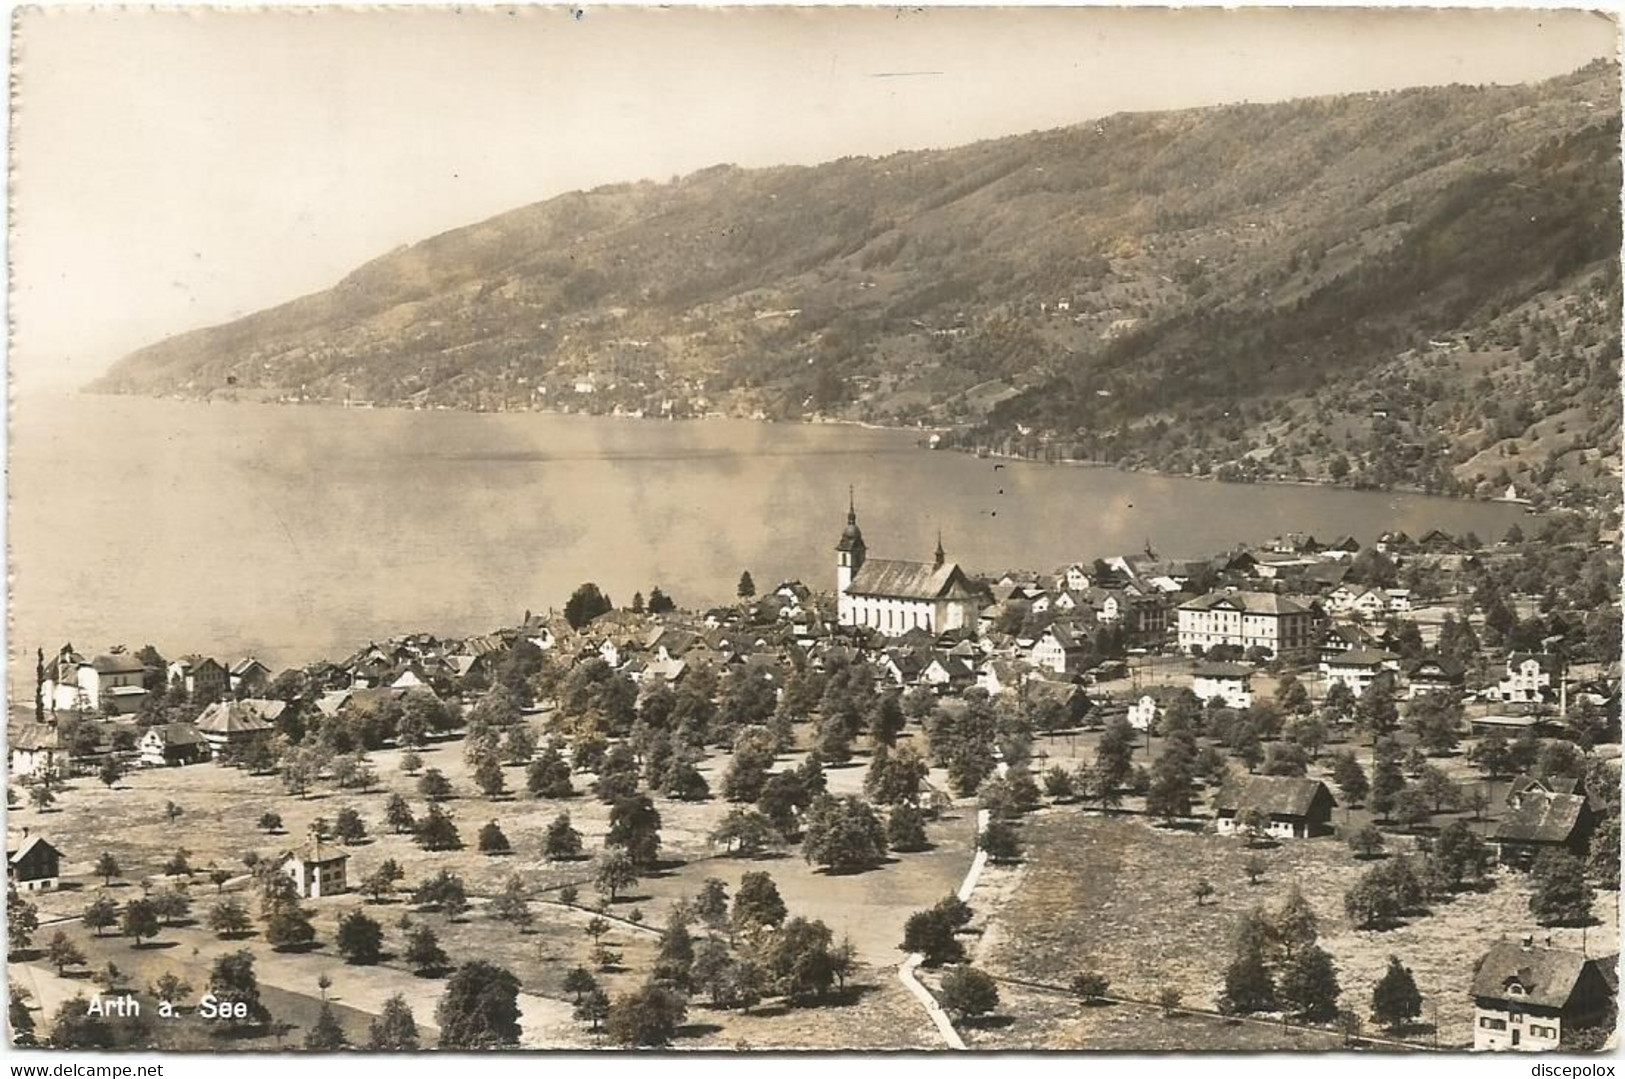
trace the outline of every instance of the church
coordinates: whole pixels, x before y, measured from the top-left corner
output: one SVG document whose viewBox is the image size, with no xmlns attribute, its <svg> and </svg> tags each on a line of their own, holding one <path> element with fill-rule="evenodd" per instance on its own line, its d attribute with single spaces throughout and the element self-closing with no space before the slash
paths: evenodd
<svg viewBox="0 0 1625 1079">
<path fill-rule="evenodd" d="M 841 625 L 869 627 L 893 637 L 918 628 L 933 634 L 975 626 L 981 598 L 957 563 L 947 563 L 939 535 L 933 563 L 868 558 L 862 533 L 856 521 L 855 505 L 849 505 L 848 521 L 837 546 L 838 621 Z"/>
</svg>

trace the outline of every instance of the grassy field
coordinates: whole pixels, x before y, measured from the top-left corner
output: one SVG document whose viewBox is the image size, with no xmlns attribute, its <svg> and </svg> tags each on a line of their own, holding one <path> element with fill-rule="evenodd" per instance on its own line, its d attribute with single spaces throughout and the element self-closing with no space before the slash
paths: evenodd
<svg viewBox="0 0 1625 1079">
<path fill-rule="evenodd" d="M 996 975 L 1063 985 L 1079 970 L 1091 966 L 1110 977 L 1112 994 L 1152 1000 L 1163 985 L 1176 986 L 1191 1006 L 1214 1008 L 1222 988 L 1231 935 L 1239 916 L 1256 904 L 1276 904 L 1297 884 L 1319 917 L 1321 943 L 1337 962 L 1345 1006 L 1366 1013 L 1372 989 L 1392 953 L 1412 968 L 1426 1002 L 1423 1021 L 1438 1023 L 1439 1044 L 1454 1047 L 1471 1041 L 1471 1002 L 1466 993 L 1474 961 L 1498 936 L 1545 935 L 1528 914 L 1526 881 L 1514 874 L 1498 873 L 1487 890 L 1458 894 L 1398 928 L 1381 932 L 1355 930 L 1343 913 L 1343 894 L 1364 869 L 1335 839 L 1298 840 L 1261 852 L 1268 866 L 1259 883 L 1250 885 L 1241 865 L 1250 853 L 1239 839 L 1157 827 L 1136 816 L 1103 816 L 1065 808 L 1040 813 L 1026 823 L 1027 861 L 1014 881 L 974 901 L 988 912 L 975 960 Z M 988 1034 L 1000 1047 L 1217 1048 L 1207 1024 L 1178 1019 L 1176 1031 L 1154 1010 L 1041 1005 L 1036 994 L 1013 995 L 1013 1023 Z M 1595 906 L 1603 924 L 1588 929 L 1585 942 L 1592 955 L 1617 951 L 1616 895 L 1604 892 Z M 1579 946 L 1581 930 L 1550 930 L 1557 946 Z M 1198 907 L 1190 888 L 1203 877 L 1216 891 Z M 1241 1043 L 1261 1036 L 1238 1027 Z M 1431 1045 L 1431 1031 L 1414 1036 Z"/>
<path fill-rule="evenodd" d="M 391 792 L 400 792 L 420 815 L 426 804 L 392 750 L 371 754 L 381 785 L 369 792 L 320 790 L 305 797 L 288 795 L 277 779 L 209 765 L 133 772 L 111 790 L 91 778 L 75 778 L 50 811 L 12 810 L 13 841 L 24 827 L 49 837 L 64 853 L 64 889 L 34 896 L 43 923 L 38 944 L 63 927 L 98 967 L 112 959 L 139 988 L 170 968 L 200 987 L 214 956 L 243 947 L 251 949 L 273 1013 L 302 1029 L 321 1003 L 315 980 L 326 972 L 350 1036 L 364 1038 L 367 1020 L 394 991 L 406 994 L 421 1026 L 429 1026 L 444 980 L 418 978 L 394 956 L 403 946 L 402 914 L 434 928 L 454 964 L 480 957 L 511 969 L 521 979 L 525 1046 L 588 1047 L 596 1040 L 572 1020 L 561 980 L 572 966 L 589 964 L 591 941 L 583 930 L 592 912 L 556 902 L 558 886 L 578 883 L 582 904 L 596 903 L 588 861 L 549 863 L 541 855 L 543 833 L 557 813 L 568 810 L 589 851 L 601 847 L 609 809 L 586 792 L 591 776 L 576 776 L 580 796 L 562 800 L 477 797 L 458 741 L 424 752 L 424 764 L 446 773 L 458 794 L 446 803 L 467 846 L 461 851 L 430 853 L 384 827 L 384 808 Z M 680 1043 L 701 1046 L 925 1048 L 939 1043 L 928 1019 L 895 978 L 904 919 L 957 888 L 974 853 L 974 812 L 952 810 L 928 827 L 931 850 L 892 857 L 883 868 L 835 877 L 806 864 L 795 849 L 758 859 L 731 858 L 710 844 L 706 836 L 730 807 L 719 799 L 693 804 L 656 799 L 662 818 L 662 869 L 638 882 L 609 909 L 622 920 L 638 912 L 644 929 L 617 922 L 605 942 L 623 956 L 618 969 L 597 975 L 611 993 L 639 985 L 652 967 L 659 933 L 673 904 L 695 894 L 706 877 L 719 877 L 733 890 L 744 871 L 771 872 L 791 913 L 819 919 L 855 944 L 862 968 L 847 999 L 827 1007 L 790 1009 L 768 1005 L 746 1016 L 720 1013 L 697 1001 Z M 165 928 L 155 943 L 134 949 L 124 937 L 96 938 L 76 920 L 103 882 L 90 874 L 100 853 L 113 853 L 124 873 L 108 891 L 120 903 L 141 894 L 142 884 L 186 886 L 200 921 L 217 893 L 200 871 L 216 865 L 243 875 L 245 850 L 271 859 L 299 844 L 316 817 L 331 819 L 345 806 L 359 811 L 371 836 L 349 849 L 351 886 L 389 857 L 405 869 L 402 893 L 444 867 L 464 877 L 473 902 L 460 919 L 410 910 L 403 897 L 378 905 L 352 893 L 307 902 L 319 941 L 310 952 L 274 952 L 254 935 L 225 943 L 195 924 Z M 382 923 L 387 956 L 375 967 L 349 967 L 332 949 L 338 919 L 359 906 Z M 534 923 L 524 931 L 490 917 L 487 900 L 516 874 L 531 892 Z M 36 961 L 13 964 L 47 1012 L 78 986 Z M 474 849 L 477 830 L 488 820 L 497 820 L 515 851 L 490 857 Z M 840 794 L 861 791 L 865 760 L 828 771 L 830 789 Z M 181 847 L 199 876 L 165 878 L 163 864 Z M 257 915 L 258 902 L 245 875 L 225 885 Z M 268 836 L 257 824 L 268 809 L 282 816 L 283 831 Z M 701 772 L 718 788 L 727 757 L 705 761 Z M 232 1042 L 245 1048 L 276 1048 L 264 1038 Z M 171 800 L 185 811 L 171 823 L 163 813 Z M 512 768 L 507 783 L 522 786 L 523 769 Z M 790 755 L 778 767 L 795 767 L 800 755 Z"/>
</svg>

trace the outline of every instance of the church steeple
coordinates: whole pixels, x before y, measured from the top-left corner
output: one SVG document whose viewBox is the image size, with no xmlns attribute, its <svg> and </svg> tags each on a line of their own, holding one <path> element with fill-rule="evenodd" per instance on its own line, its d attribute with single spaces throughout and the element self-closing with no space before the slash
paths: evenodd
<svg viewBox="0 0 1625 1079">
<path fill-rule="evenodd" d="M 940 569 L 943 565 L 945 561 L 945 552 L 943 548 L 941 528 L 939 527 L 938 531 L 936 548 L 934 554 L 934 566 Z"/>
<path fill-rule="evenodd" d="M 836 548 L 838 553 L 837 568 L 838 592 L 845 593 L 866 558 L 866 545 L 856 519 L 854 493 L 849 486 L 849 510 L 846 524 Z"/>
</svg>

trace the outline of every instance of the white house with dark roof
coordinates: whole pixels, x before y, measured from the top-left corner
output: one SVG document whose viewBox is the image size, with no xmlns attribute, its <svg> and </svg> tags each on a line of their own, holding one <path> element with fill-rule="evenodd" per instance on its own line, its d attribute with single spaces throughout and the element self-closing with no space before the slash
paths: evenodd
<svg viewBox="0 0 1625 1079">
<path fill-rule="evenodd" d="M 1333 684 L 1340 683 L 1347 687 L 1356 699 L 1360 698 L 1378 677 L 1385 672 L 1395 674 L 1399 669 L 1399 656 L 1379 649 L 1356 648 L 1323 658 L 1320 664 L 1321 671 L 1326 680 L 1328 691 Z"/>
<path fill-rule="evenodd" d="M 285 856 L 282 869 L 294 882 L 301 896 L 307 898 L 320 898 L 341 893 L 347 890 L 347 864 L 349 855 L 344 851 L 328 844 L 312 833 L 303 845 Z"/>
<path fill-rule="evenodd" d="M 841 625 L 870 628 L 893 637 L 918 628 L 933 634 L 975 626 L 983 600 L 957 563 L 948 562 L 939 539 L 933 562 L 867 558 L 866 546 L 856 520 L 855 507 L 850 507 L 846 526 L 837 545 L 838 620 Z"/>
<path fill-rule="evenodd" d="M 1242 664 L 1204 663 L 1198 665 L 1193 672 L 1192 689 L 1200 701 L 1207 702 L 1217 697 L 1228 707 L 1239 710 L 1249 708 L 1254 700 L 1250 684 L 1252 669 Z"/>
<path fill-rule="evenodd" d="M 1565 1036 L 1605 1021 L 1616 988 L 1607 971 L 1617 964 L 1617 956 L 1599 960 L 1568 949 L 1537 946 L 1528 937 L 1521 943 L 1499 942 L 1478 962 L 1470 991 L 1475 1003 L 1473 1050 L 1534 1052 L 1559 1050 Z"/>
</svg>

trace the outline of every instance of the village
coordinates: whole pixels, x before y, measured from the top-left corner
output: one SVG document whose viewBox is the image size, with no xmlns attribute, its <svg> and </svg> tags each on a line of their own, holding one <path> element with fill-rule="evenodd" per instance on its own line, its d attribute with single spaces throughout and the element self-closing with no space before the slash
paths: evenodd
<svg viewBox="0 0 1625 1079">
<path fill-rule="evenodd" d="M 831 567 L 763 589 L 742 571 L 733 604 L 689 611 L 655 586 L 622 606 L 586 583 L 561 607 L 461 640 L 426 632 L 367 643 L 350 656 L 279 671 L 258 659 L 55 642 L 37 648 L 33 701 L 14 699 L 7 726 L 10 1037 L 19 1047 L 277 1050 L 281 1048 L 1228 1049 L 1595 1050 L 1613 1044 L 1617 987 L 1620 764 L 1619 536 L 1581 514 L 1532 515 L 1503 535 L 1280 536 L 1195 559 L 1142 550 L 1032 571 L 960 567 L 940 537 L 925 559 L 871 557 L 855 499 L 832 527 Z"/>
</svg>

